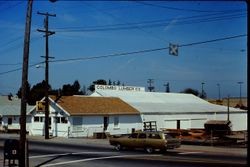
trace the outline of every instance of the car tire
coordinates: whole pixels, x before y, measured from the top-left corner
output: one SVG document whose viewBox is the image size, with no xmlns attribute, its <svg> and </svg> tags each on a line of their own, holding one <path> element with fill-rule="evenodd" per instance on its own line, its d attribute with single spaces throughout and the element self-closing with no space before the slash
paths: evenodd
<svg viewBox="0 0 250 167">
<path fill-rule="evenodd" d="M 120 143 L 117 143 L 115 146 L 115 150 L 120 151 L 122 150 L 122 147 Z"/>
<path fill-rule="evenodd" d="M 163 154 L 167 152 L 167 149 L 160 149 L 160 152 Z"/>
<path fill-rule="evenodd" d="M 154 149 L 151 147 L 147 147 L 146 146 L 145 151 L 150 154 L 154 152 Z"/>
</svg>

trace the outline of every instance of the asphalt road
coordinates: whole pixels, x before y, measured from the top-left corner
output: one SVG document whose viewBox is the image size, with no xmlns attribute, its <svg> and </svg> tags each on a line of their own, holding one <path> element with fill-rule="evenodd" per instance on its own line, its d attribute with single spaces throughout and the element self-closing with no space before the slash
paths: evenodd
<svg viewBox="0 0 250 167">
<path fill-rule="evenodd" d="M 81 166 L 88 167 L 125 167 L 129 166 L 144 167 L 164 167 L 168 166 L 175 167 L 211 167 L 209 166 L 218 167 L 236 167 L 247 166 L 246 161 L 247 156 L 246 149 L 223 148 L 194 146 L 187 146 L 183 145 L 181 148 L 174 150 L 170 150 L 169 152 L 162 154 L 158 153 L 150 154 L 145 153 L 143 150 L 126 150 L 118 152 L 113 149 L 113 147 L 108 144 L 107 140 L 76 139 L 54 139 L 47 141 L 37 138 L 33 139 L 29 139 L 29 166 L 34 167 L 44 166 L 77 167 Z M 0 148 L 0 166 L 3 165 L 3 151 L 1 147 Z M 6 138 L 0 138 L 0 146 L 1 146 Z"/>
</svg>

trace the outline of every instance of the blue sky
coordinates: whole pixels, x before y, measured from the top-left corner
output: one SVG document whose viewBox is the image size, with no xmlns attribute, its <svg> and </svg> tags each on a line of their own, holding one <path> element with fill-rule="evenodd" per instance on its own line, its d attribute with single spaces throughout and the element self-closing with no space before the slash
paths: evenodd
<svg viewBox="0 0 250 167">
<path fill-rule="evenodd" d="M 167 1 L 116 1 L 58 1 L 54 4 L 47 1 L 34 1 L 33 5 L 32 26 L 29 65 L 44 61 L 40 56 L 45 56 L 45 40 L 42 35 L 37 29 L 43 29 L 44 16 L 38 15 L 37 12 L 47 12 L 57 15 L 49 18 L 49 29 L 57 33 L 49 37 L 49 55 L 56 58 L 50 64 L 50 85 L 55 89 L 61 88 L 63 84 L 71 84 L 76 80 L 87 87 L 95 80 L 102 79 L 115 81 L 119 80 L 126 85 L 148 87 L 147 80 L 154 79 L 155 91 L 165 91 L 163 84 L 170 82 L 170 92 L 179 92 L 187 88 L 192 88 L 201 91 L 201 82 L 205 83 L 203 87 L 209 98 L 218 98 L 218 82 L 221 87 L 221 96 L 225 97 L 229 95 L 235 97 L 239 96 L 240 85 L 236 83 L 242 81 L 242 96 L 246 96 L 247 92 L 247 40 L 246 36 L 178 48 L 178 57 L 169 55 L 168 49 L 152 52 L 122 56 L 84 60 L 88 57 L 103 56 L 129 52 L 168 47 L 170 43 L 181 45 L 247 34 L 246 2 L 219 1 L 198 1 L 171 2 Z M 1 58 L 0 67 L 0 94 L 16 93 L 21 84 L 21 69 L 14 72 L 8 72 L 22 67 L 24 30 L 27 1 L 0 1 L 0 36 L 1 40 L 0 54 Z M 44 68 L 29 67 L 29 83 L 33 85 L 44 80 Z M 65 61 L 61 62 L 58 60 L 68 60 L 76 58 L 83 58 L 83 60 Z"/>
</svg>

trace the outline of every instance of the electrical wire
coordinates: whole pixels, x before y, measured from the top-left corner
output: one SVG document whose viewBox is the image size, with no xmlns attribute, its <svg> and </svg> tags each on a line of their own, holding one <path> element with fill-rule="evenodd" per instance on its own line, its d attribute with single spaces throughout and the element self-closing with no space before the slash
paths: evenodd
<svg viewBox="0 0 250 167">
<path fill-rule="evenodd" d="M 163 5 L 165 6 L 159 5 L 154 3 L 154 4 L 146 2 L 140 1 L 134 1 L 134 2 L 145 5 L 150 6 L 161 8 L 167 9 L 170 10 L 182 11 L 193 12 L 205 13 L 212 12 L 221 13 L 228 12 L 241 11 L 240 9 L 230 10 L 222 10 L 218 11 L 214 10 L 203 10 L 191 9 L 179 8 L 167 6 Z"/>
<path fill-rule="evenodd" d="M 15 7 L 25 2 L 26 1 L 22 1 L 18 2 L 14 4 L 7 6 L 2 6 L 2 9 L 0 11 L 2 11 L 10 9 Z"/>
<path fill-rule="evenodd" d="M 121 30 L 136 29 L 160 27 L 170 24 L 173 19 L 164 19 L 160 20 L 155 20 L 140 22 L 132 23 L 114 24 L 95 26 L 73 27 L 68 27 L 54 28 L 57 32 L 61 33 L 70 32 L 84 32 L 103 31 L 108 31 Z M 222 15 L 219 16 L 214 14 L 210 15 L 203 15 L 203 18 L 199 18 L 199 16 L 193 16 L 189 17 L 179 18 L 177 20 L 172 26 L 201 23 L 208 22 L 218 21 L 227 20 L 237 19 L 239 18 L 246 17 L 246 13 L 238 13 L 234 14 Z"/>
<path fill-rule="evenodd" d="M 22 67 L 18 68 L 11 70 L 3 72 L 0 72 L 0 75 L 6 74 L 18 71 L 22 70 Z M 29 65 L 29 67 L 33 67 L 44 63 L 44 60 L 43 62 L 39 62 L 31 65 Z"/>
<path fill-rule="evenodd" d="M 143 50 L 127 52 L 119 53 L 112 54 L 99 56 L 87 57 L 72 58 L 68 59 L 50 60 L 49 62 L 55 63 L 58 62 L 82 61 L 96 59 L 104 58 L 117 57 L 125 56 L 129 55 L 146 53 L 159 51 L 164 50 L 166 50 L 170 48 L 168 47 L 164 47 L 160 48 L 148 49 Z M 226 37 L 209 40 L 204 41 L 196 42 L 185 44 L 178 45 L 178 47 L 184 47 L 197 45 L 209 43 L 213 42 L 217 42 L 226 40 L 238 38 L 244 37 L 248 36 L 246 34 L 242 34 L 240 35 L 230 36 Z M 10 70 L 5 72 L 1 72 L 0 75 L 2 75 L 13 72 L 21 70 L 23 68 L 18 68 L 16 69 Z M 32 67 L 40 64 L 45 62 L 40 62 L 29 66 L 30 67 Z"/>
</svg>

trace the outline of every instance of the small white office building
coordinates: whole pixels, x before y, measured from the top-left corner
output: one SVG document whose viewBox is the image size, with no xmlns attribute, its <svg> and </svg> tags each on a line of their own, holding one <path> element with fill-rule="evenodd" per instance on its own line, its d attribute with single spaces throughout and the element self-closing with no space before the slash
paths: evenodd
<svg viewBox="0 0 250 167">
<path fill-rule="evenodd" d="M 0 131 L 8 131 L 6 132 L 13 130 L 17 131 L 20 130 L 20 126 L 19 119 L 20 121 L 21 103 L 21 99 L 16 98 L 18 97 L 8 96 L 0 96 Z M 29 127 L 30 123 L 31 120 L 29 115 L 27 115 L 26 119 L 27 125 L 26 123 L 27 128 Z M 27 111 L 34 107 L 33 106 L 27 105 Z"/>
<path fill-rule="evenodd" d="M 95 92 L 90 96 L 113 97 L 117 97 L 119 98 L 139 111 L 143 122 L 156 121 L 158 130 L 163 129 L 185 129 L 204 128 L 204 123 L 210 120 L 228 120 L 228 106 L 216 105 L 208 102 L 198 97 L 191 94 L 178 93 L 174 93 L 146 92 L 144 87 L 139 87 L 123 86 L 101 85 L 95 85 Z M 230 107 L 229 110 L 229 119 L 232 124 L 232 130 L 235 131 L 247 130 L 247 112 L 248 111 Z"/>
<path fill-rule="evenodd" d="M 139 111 L 134 108 L 118 98 L 112 97 L 100 97 L 78 96 L 62 96 L 57 98 L 55 96 L 54 98 L 50 97 L 49 100 L 49 129 L 50 135 L 54 136 L 69 137 L 91 137 L 98 133 L 122 134 L 126 133 L 130 133 L 134 130 L 142 129 L 142 122 Z M 39 103 L 30 111 L 31 119 L 31 123 L 29 127 L 29 135 L 44 135 L 44 122 L 45 116 L 42 102 L 44 99 Z"/>
</svg>

